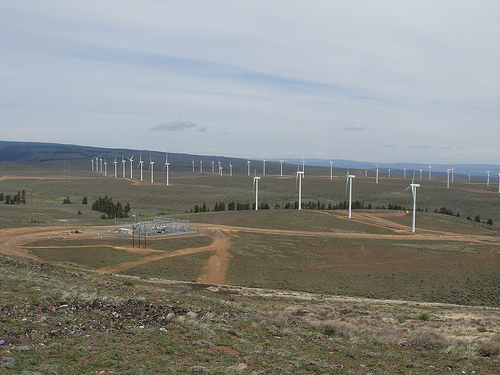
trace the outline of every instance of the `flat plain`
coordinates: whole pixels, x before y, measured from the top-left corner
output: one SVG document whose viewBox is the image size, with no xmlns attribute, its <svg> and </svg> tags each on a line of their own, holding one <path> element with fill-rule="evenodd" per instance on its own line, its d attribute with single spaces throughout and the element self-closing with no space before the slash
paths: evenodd
<svg viewBox="0 0 500 375">
<path fill-rule="evenodd" d="M 252 177 L 180 172 L 171 174 L 171 186 L 165 186 L 163 173 L 156 173 L 155 184 L 93 172 L 83 162 L 57 165 L 46 163 L 3 163 L 0 172 L 0 192 L 13 195 L 25 189 L 26 205 L 0 205 L 0 251 L 7 255 L 2 258 L 2 292 L 6 302 L 1 312 L 2 368 L 8 371 L 40 371 L 44 373 L 95 373 L 94 369 L 110 373 L 185 372 L 226 373 L 430 373 L 440 371 L 494 373 L 500 369 L 500 215 L 498 187 L 458 180 L 449 190 L 444 180 L 422 181 L 418 193 L 417 233 L 411 234 L 411 192 L 404 190 L 411 180 L 382 178 L 378 185 L 373 178 L 358 176 L 354 182 L 354 199 L 374 208 L 354 211 L 352 219 L 348 219 L 345 210 L 290 210 L 283 207 L 298 200 L 293 169 L 287 177 L 262 176 L 258 200 L 269 204 L 270 210 L 212 212 L 217 202 L 253 203 Z M 148 240 L 147 248 L 132 247 L 131 237 L 106 233 L 108 228 L 123 224 L 104 219 L 89 206 L 98 198 L 106 195 L 123 204 L 128 202 L 135 217 L 119 220 L 128 223 L 158 215 L 187 219 L 196 233 Z M 336 170 L 334 180 L 318 172 L 303 179 L 303 201 L 335 205 L 346 200 L 344 171 Z M 128 361 L 117 352 L 105 360 L 103 351 L 107 345 L 127 347 Z M 63 344 L 68 349 L 57 359 L 50 351 Z M 191 213 L 192 208 L 205 204 L 211 212 Z M 454 216 L 433 213 L 442 206 L 454 212 Z M 401 210 L 374 209 L 391 204 L 401 205 Z M 466 219 L 476 217 L 493 220 L 493 225 Z M 143 357 L 154 352 L 156 359 L 146 364 Z M 149 319 L 148 310 L 164 309 Z M 74 204 L 61 204 L 67 196 Z M 140 345 L 130 338 L 131 333 L 138 338 Z M 85 196 L 90 204 L 81 204 Z"/>
</svg>

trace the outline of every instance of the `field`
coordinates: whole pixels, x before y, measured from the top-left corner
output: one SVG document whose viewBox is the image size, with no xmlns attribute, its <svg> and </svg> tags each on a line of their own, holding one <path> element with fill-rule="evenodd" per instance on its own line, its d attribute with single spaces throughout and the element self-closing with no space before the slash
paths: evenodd
<svg viewBox="0 0 500 375">
<path fill-rule="evenodd" d="M 380 184 L 360 176 L 354 180 L 353 198 L 375 208 L 395 204 L 406 208 L 399 210 L 374 209 L 354 210 L 352 219 L 348 219 L 345 210 L 284 210 L 285 203 L 296 201 L 295 177 L 265 176 L 260 181 L 259 201 L 269 203 L 270 210 L 212 212 L 217 202 L 253 203 L 252 178 L 241 174 L 233 177 L 184 172 L 171 173 L 171 186 L 166 187 L 159 172 L 154 183 L 102 176 L 73 161 L 71 166 L 42 163 L 3 163 L 0 173 L 0 193 L 13 195 L 25 189 L 27 204 L 0 205 L 0 251 L 9 257 L 2 257 L 2 294 L 7 302 L 0 312 L 2 323 L 1 368 L 11 371 L 37 370 L 46 373 L 85 373 L 92 368 L 115 373 L 145 373 L 156 371 L 218 373 L 422 373 L 449 370 L 491 374 L 500 369 L 500 197 L 495 186 L 457 181 L 450 190 L 442 180 L 422 181 L 418 193 L 417 233 L 411 234 L 411 191 L 404 191 L 410 180 L 381 178 Z M 149 240 L 147 248 L 132 247 L 131 237 L 106 233 L 116 223 L 91 210 L 91 203 L 105 195 L 130 206 L 133 217 L 119 221 L 146 220 L 156 214 L 188 219 L 197 233 Z M 317 171 L 303 180 L 303 200 L 335 205 L 346 200 L 344 171 L 337 171 L 333 181 Z M 106 360 L 101 350 L 110 344 L 112 348 L 127 347 L 127 354 L 116 352 Z M 69 348 L 58 361 L 50 352 L 61 345 Z M 211 212 L 192 213 L 193 206 L 205 203 Z M 433 213 L 442 206 L 454 212 L 454 216 Z M 141 358 L 155 352 L 156 359 L 146 365 Z M 479 215 L 481 222 L 465 219 Z M 74 204 L 61 204 L 67 196 Z M 18 261 L 11 256 L 32 258 Z M 148 309 L 156 312 L 146 319 Z M 81 204 L 85 196 L 90 204 Z"/>
</svg>

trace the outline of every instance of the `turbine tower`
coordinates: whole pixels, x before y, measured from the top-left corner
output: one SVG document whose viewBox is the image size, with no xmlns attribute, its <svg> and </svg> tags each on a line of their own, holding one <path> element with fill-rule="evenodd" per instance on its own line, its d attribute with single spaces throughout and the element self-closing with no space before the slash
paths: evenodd
<svg viewBox="0 0 500 375">
<path fill-rule="evenodd" d="M 122 177 L 125 178 L 125 173 L 126 161 L 124 157 L 123 156 L 122 154 L 122 161 L 121 161 L 123 173 L 122 171 Z"/>
<path fill-rule="evenodd" d="M 421 169 L 419 170 L 420 174 L 420 181 L 422 178 L 422 174 L 423 170 Z"/>
<path fill-rule="evenodd" d="M 104 175 L 107 176 L 107 162 L 105 158 L 104 161 Z"/>
<path fill-rule="evenodd" d="M 406 168 L 403 168 L 404 179 L 406 179 Z"/>
<path fill-rule="evenodd" d="M 214 173 L 214 160 L 212 160 L 211 163 L 212 169 L 212 173 Z"/>
<path fill-rule="evenodd" d="M 490 178 L 490 171 L 487 171 L 487 186 L 489 186 Z"/>
<path fill-rule="evenodd" d="M 201 159 L 200 160 L 200 173 L 204 172 L 203 171 L 203 163 Z"/>
<path fill-rule="evenodd" d="M 447 172 L 447 188 L 451 187 L 450 186 L 450 170 L 448 167 Z"/>
<path fill-rule="evenodd" d="M 251 163 L 249 159 L 247 161 L 247 175 L 250 176 L 250 171 Z"/>
<path fill-rule="evenodd" d="M 92 168 L 91 170 L 94 171 L 94 159 L 92 156 L 91 160 Z"/>
<path fill-rule="evenodd" d="M 379 172 L 379 166 L 376 162 L 376 184 L 378 184 Z"/>
<path fill-rule="evenodd" d="M 330 158 L 330 178 L 332 181 L 333 177 L 333 162 Z"/>
<path fill-rule="evenodd" d="M 133 158 L 134 154 L 131 156 L 132 157 L 127 159 L 130 161 L 130 177 L 132 180 L 133 176 Z"/>
<path fill-rule="evenodd" d="M 255 188 L 255 210 L 258 210 L 258 183 L 260 179 L 260 177 L 254 176 L 253 183 L 253 188 Z"/>
<path fill-rule="evenodd" d="M 388 178 L 392 177 L 391 176 L 391 170 L 392 169 L 388 168 Z"/>
<path fill-rule="evenodd" d="M 169 167 L 170 163 L 168 161 L 168 154 L 166 154 L 166 159 L 165 164 L 163 168 L 166 172 L 166 185 L 169 186 Z"/>
<path fill-rule="evenodd" d="M 220 164 L 219 166 L 219 170 L 220 176 L 223 176 L 223 168 Z"/>
<path fill-rule="evenodd" d="M 412 179 L 412 183 L 405 189 L 405 191 L 409 189 L 410 188 L 412 189 L 413 203 L 412 223 L 412 233 L 415 233 L 415 224 L 416 206 L 416 202 L 417 188 L 420 187 L 420 184 L 415 184 Z"/>
<path fill-rule="evenodd" d="M 451 170 L 451 181 L 453 184 L 454 180 L 454 167 L 452 167 Z"/>
<path fill-rule="evenodd" d="M 266 174 L 266 164 L 265 166 L 266 161 L 267 160 L 263 159 L 263 176 L 267 175 Z"/>
<path fill-rule="evenodd" d="M 151 184 L 155 183 L 154 182 L 154 160 L 153 162 L 150 155 L 150 168 Z"/>
<path fill-rule="evenodd" d="M 195 162 L 193 158 L 192 163 L 192 170 L 194 174 L 195 171 Z"/>
<path fill-rule="evenodd" d="M 114 178 L 118 177 L 117 176 L 117 164 L 116 155 L 113 163 L 114 165 Z"/>
<path fill-rule="evenodd" d="M 301 204 L 302 188 L 301 190 L 302 179 L 304 176 L 304 171 L 297 171 L 296 181 L 296 183 L 298 179 L 299 190 L 298 193 L 299 198 L 298 205 L 298 210 L 301 210 Z"/>
<path fill-rule="evenodd" d="M 280 175 L 282 178 L 283 174 L 283 161 L 284 160 L 280 159 Z"/>
<path fill-rule="evenodd" d="M 348 184 L 349 186 L 349 200 L 348 217 L 351 218 L 352 202 L 352 179 L 355 178 L 355 175 L 352 175 L 348 172 L 346 175 L 346 189 Z"/>
<path fill-rule="evenodd" d="M 232 162 L 231 160 L 229 165 L 230 169 L 230 174 L 228 175 L 232 176 L 232 172 L 233 168 Z"/>
<path fill-rule="evenodd" d="M 143 179 L 143 165 L 144 161 L 142 159 L 142 154 L 140 154 L 140 159 L 139 163 L 140 169 L 140 180 L 142 183 Z"/>
<path fill-rule="evenodd" d="M 432 167 L 433 166 L 428 166 L 429 170 L 429 180 L 431 180 L 431 176 L 433 175 L 431 175 Z"/>
<path fill-rule="evenodd" d="M 100 166 L 100 172 L 103 172 L 103 161 L 102 156 L 101 154 L 99 158 Z"/>
</svg>

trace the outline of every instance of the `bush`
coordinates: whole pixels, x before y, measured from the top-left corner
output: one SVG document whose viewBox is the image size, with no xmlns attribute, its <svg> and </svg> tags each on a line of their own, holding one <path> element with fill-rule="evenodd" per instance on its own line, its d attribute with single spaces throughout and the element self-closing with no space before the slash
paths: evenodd
<svg viewBox="0 0 500 375">
<path fill-rule="evenodd" d="M 424 313 L 423 313 L 419 315 L 418 319 L 423 321 L 427 321 L 431 318 L 430 317 L 428 314 Z"/>
<path fill-rule="evenodd" d="M 133 281 L 128 279 L 124 281 L 123 285 L 126 286 L 133 286 L 135 285 Z"/>
</svg>

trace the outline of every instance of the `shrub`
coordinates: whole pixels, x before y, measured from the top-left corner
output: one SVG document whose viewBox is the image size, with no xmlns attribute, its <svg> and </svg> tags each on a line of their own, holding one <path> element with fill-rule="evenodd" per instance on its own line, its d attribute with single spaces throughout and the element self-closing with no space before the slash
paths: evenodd
<svg viewBox="0 0 500 375">
<path fill-rule="evenodd" d="M 430 317 L 428 314 L 424 313 L 423 313 L 419 315 L 418 319 L 423 321 L 427 321 L 431 318 Z"/>
<path fill-rule="evenodd" d="M 123 284 L 123 285 L 128 286 L 133 286 L 135 285 L 133 281 L 128 279 L 124 281 Z"/>
</svg>

